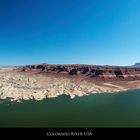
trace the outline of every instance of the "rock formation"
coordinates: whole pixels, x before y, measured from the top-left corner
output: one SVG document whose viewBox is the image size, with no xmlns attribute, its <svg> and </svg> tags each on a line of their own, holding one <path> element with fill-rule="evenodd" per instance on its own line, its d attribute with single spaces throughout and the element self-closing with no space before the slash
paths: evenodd
<svg viewBox="0 0 140 140">
<path fill-rule="evenodd" d="M 13 69 L 10 71 L 5 72 L 6 69 L 4 69 L 0 71 L 0 101 L 1 99 L 3 100 L 8 98 L 12 101 L 30 100 L 31 99 L 38 100 L 42 100 L 48 98 L 52 98 L 57 97 L 64 94 L 70 96 L 70 98 L 74 98 L 76 96 L 84 96 L 97 93 L 103 93 L 108 92 L 108 93 L 112 92 L 116 92 L 125 90 L 128 89 L 120 86 L 107 83 L 104 83 L 100 84 L 100 85 L 85 81 L 80 81 L 70 78 L 58 77 L 60 78 L 50 76 L 48 77 L 41 75 L 43 74 L 39 74 L 28 72 L 21 72 Z M 23 68 L 24 71 L 27 68 Z"/>
<path fill-rule="evenodd" d="M 140 78 L 140 67 L 133 67 L 115 66 L 106 66 L 88 65 L 55 65 L 44 64 L 40 65 L 28 65 L 21 69 L 24 71 L 38 71 L 41 73 L 49 73 L 63 76 L 67 76 L 71 77 L 74 76 L 86 78 L 86 79 L 95 81 L 99 81 L 106 80 L 104 81 L 128 80 L 126 81 L 135 80 L 139 80 Z"/>
<path fill-rule="evenodd" d="M 74 98 L 76 96 L 83 96 L 98 93 L 109 93 L 123 91 L 130 89 L 136 88 L 140 88 L 140 67 L 126 67 L 104 66 L 82 65 L 56 65 L 43 64 L 39 65 L 30 65 L 23 67 L 0 67 L 0 100 L 10 98 L 11 101 L 17 101 L 34 99 L 35 100 L 41 100 L 43 99 L 57 97 L 64 94 L 70 96 L 70 98 Z"/>
</svg>

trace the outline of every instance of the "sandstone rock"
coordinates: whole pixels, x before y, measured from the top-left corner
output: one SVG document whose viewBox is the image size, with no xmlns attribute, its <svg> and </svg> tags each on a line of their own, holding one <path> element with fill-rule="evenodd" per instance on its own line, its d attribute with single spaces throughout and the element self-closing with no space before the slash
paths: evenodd
<svg viewBox="0 0 140 140">
<path fill-rule="evenodd" d="M 89 77 L 94 79 L 95 80 L 104 80 L 108 81 L 117 80 L 132 80 L 133 77 L 133 80 L 140 79 L 140 67 L 125 67 L 119 66 L 121 67 L 115 66 L 104 66 L 86 65 L 55 65 L 44 64 L 40 65 L 34 65 L 26 66 L 26 71 L 31 70 L 28 68 L 31 68 L 35 70 L 41 70 L 42 73 L 42 67 L 44 72 L 44 69 L 46 73 L 49 72 L 54 72 L 60 74 L 72 76 L 75 75 L 77 76 L 81 74 L 87 76 L 87 72 Z"/>
<path fill-rule="evenodd" d="M 57 97 L 64 94 L 69 95 L 72 100 L 76 96 L 80 96 L 92 94 L 96 93 L 107 92 L 124 90 L 124 88 L 122 87 L 108 87 L 104 85 L 100 85 L 100 86 L 97 85 L 93 82 L 89 82 L 85 80 L 81 81 L 76 78 L 81 73 L 74 74 L 72 79 L 63 77 L 63 75 L 59 77 L 57 77 L 57 73 L 56 73 L 55 77 L 48 77 L 40 74 L 36 74 L 28 73 L 28 71 L 24 72 L 23 72 L 15 71 L 17 72 L 0 73 L 0 99 L 12 98 L 11 99 L 11 101 L 30 100 L 30 99 L 41 100 L 47 98 L 52 98 Z M 73 68 L 81 72 L 82 76 L 85 76 L 86 71 L 90 72 L 92 70 L 92 66 L 89 66 L 90 69 L 87 70 L 87 68 L 83 66 L 77 66 L 74 65 L 70 66 L 64 68 L 66 69 L 71 69 Z M 52 71 L 52 67 L 54 72 L 57 68 L 57 66 L 52 66 L 51 68 L 51 73 Z M 104 70 L 99 71 L 96 76 L 98 77 L 100 73 L 104 73 L 104 71 Z M 103 77 L 105 78 L 107 74 L 105 71 L 106 75 Z M 50 69 L 48 66 L 46 69 Z M 63 66 L 61 70 L 65 69 L 63 68 Z M 58 73 L 61 74 L 61 72 Z M 67 75 L 69 75 L 68 72 Z M 90 77 L 89 77 L 89 78 L 93 79 Z M 38 67 L 33 67 L 36 68 Z"/>
</svg>

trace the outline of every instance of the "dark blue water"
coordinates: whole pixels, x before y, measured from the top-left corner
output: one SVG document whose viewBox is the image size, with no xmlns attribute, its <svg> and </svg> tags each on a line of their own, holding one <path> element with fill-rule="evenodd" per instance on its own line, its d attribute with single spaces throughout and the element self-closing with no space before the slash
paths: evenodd
<svg viewBox="0 0 140 140">
<path fill-rule="evenodd" d="M 25 101 L 21 103 L 13 103 L 5 101 L 0 104 L 0 127 L 140 127 L 140 90 L 131 90 L 131 91 L 109 94 L 98 94 L 87 96 L 81 97 L 77 97 L 72 100 L 66 96 L 62 96 L 58 98 L 51 99 L 47 99 L 42 101 Z"/>
</svg>

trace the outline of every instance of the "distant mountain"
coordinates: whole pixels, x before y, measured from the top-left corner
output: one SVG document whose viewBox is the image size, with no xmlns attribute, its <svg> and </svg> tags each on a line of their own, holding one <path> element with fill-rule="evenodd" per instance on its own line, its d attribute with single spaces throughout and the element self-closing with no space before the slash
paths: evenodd
<svg viewBox="0 0 140 140">
<path fill-rule="evenodd" d="M 133 66 L 139 66 L 140 68 L 140 63 L 137 63 Z"/>
</svg>

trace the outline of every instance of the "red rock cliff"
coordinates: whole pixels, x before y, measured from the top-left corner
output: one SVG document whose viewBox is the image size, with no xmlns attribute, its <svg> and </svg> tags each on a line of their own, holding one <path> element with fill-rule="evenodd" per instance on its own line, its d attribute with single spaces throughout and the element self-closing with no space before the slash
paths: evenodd
<svg viewBox="0 0 140 140">
<path fill-rule="evenodd" d="M 89 78 L 95 80 L 105 80 L 109 81 L 116 80 L 139 80 L 140 78 L 140 67 L 131 67 L 113 66 L 105 66 L 87 65 L 55 65 L 43 64 L 41 65 L 28 65 L 26 66 L 21 70 L 26 71 L 32 71 L 32 70 L 41 72 L 42 73 L 54 73 L 60 75 L 60 74 L 63 75 L 74 76 L 72 75 L 78 76 L 82 76 L 86 78 Z"/>
</svg>

